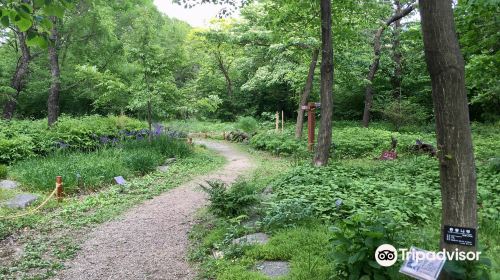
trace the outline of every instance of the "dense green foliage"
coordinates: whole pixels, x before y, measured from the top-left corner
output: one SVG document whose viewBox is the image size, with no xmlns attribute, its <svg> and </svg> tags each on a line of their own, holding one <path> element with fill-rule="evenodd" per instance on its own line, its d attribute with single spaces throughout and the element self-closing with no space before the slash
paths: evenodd
<svg viewBox="0 0 500 280">
<path fill-rule="evenodd" d="M 32 121 L 28 120 L 10 121 L 0 121 L 0 163 L 10 163 L 39 155 L 43 156 L 59 150 L 73 150 L 90 151 L 104 145 L 111 145 L 114 141 L 139 136 L 135 134 L 128 134 L 145 128 L 146 124 L 137 120 L 123 116 L 111 116 L 107 117 L 91 116 L 76 118 L 64 117 L 59 120 L 56 126 L 50 129 L 44 121 Z"/>
<path fill-rule="evenodd" d="M 5 165 L 0 164 L 0 179 L 4 179 L 6 178 L 8 173 L 7 166 Z"/>
<path fill-rule="evenodd" d="M 46 194 L 53 189 L 55 175 L 63 175 L 67 194 L 85 194 L 101 191 L 80 200 L 73 198 L 59 209 L 54 205 L 46 212 L 0 224 L 0 238 L 22 228 L 49 232 L 56 227 L 71 228 L 86 227 L 109 219 L 133 204 L 169 189 L 184 180 L 177 178 L 208 170 L 222 162 L 202 152 L 192 154 L 192 147 L 175 138 L 185 138 L 189 132 L 204 132 L 205 136 L 219 139 L 229 131 L 243 131 L 251 137 L 249 147 L 269 152 L 295 164 L 293 168 L 272 165 L 271 158 L 256 154 L 262 161 L 255 177 L 230 186 L 213 182 L 204 187 L 211 203 L 205 222 L 193 235 L 199 244 L 192 257 L 202 263 L 203 276 L 209 279 L 259 279 L 263 276 L 249 269 L 262 260 L 289 260 L 293 264 L 288 279 L 399 279 L 394 269 L 382 269 L 372 259 L 374 248 L 385 242 L 403 247 L 416 246 L 431 250 L 438 249 L 440 195 L 438 159 L 416 152 L 414 146 L 417 140 L 436 145 L 430 79 L 425 61 L 420 18 L 416 10 L 402 20 L 400 29 L 390 25 L 381 37 L 380 65 L 373 81 L 366 79 L 373 58 L 374 36 L 381 23 L 396 12 L 393 1 L 349 0 L 332 2 L 334 55 L 334 121 L 331 165 L 320 169 L 310 166 L 306 139 L 294 138 L 294 123 L 313 53 L 321 46 L 319 1 L 243 0 L 239 17 L 213 19 L 207 26 L 195 28 L 159 12 L 153 0 L 52 0 L 40 1 L 0 0 L 0 109 L 15 107 L 14 120 L 0 120 L 0 178 L 16 179 L 22 183 L 22 189 Z M 481 263 L 447 264 L 446 269 L 460 279 L 481 279 L 487 269 L 494 279 L 500 277 L 499 217 L 500 153 L 500 78 L 500 6 L 497 0 L 458 0 L 453 6 L 457 32 L 464 61 L 478 179 L 479 247 L 493 262 L 490 266 L 486 256 Z M 26 253 L 12 268 L 0 268 L 0 276 L 7 278 L 49 278 L 64 259 L 72 257 L 77 249 L 69 234 L 60 240 L 49 239 L 51 247 L 60 248 L 46 253 L 44 238 L 34 237 L 24 249 Z M 256 230 L 263 230 L 273 235 L 265 246 L 238 247 L 231 243 L 233 239 Z M 61 110 L 59 120 L 50 128 L 46 123 L 49 87 L 60 80 L 60 99 L 53 105 Z M 363 112 L 365 88 L 371 84 L 374 92 L 370 129 L 358 125 Z M 59 55 L 60 79 L 49 72 L 48 46 Z M 391 149 L 391 136 L 398 140 L 398 160 L 379 161 L 382 152 Z M 166 174 L 151 171 L 170 157 L 180 158 Z M 312 91 L 307 101 L 319 101 L 320 81 L 316 66 Z M 283 111 L 286 124 L 283 132 L 274 130 L 274 113 Z M 125 187 L 104 188 L 119 174 L 132 182 Z M 17 77 L 24 60 L 29 60 L 24 77 Z M 0 199 L 10 198 L 16 191 L 1 190 Z M 157 136 L 164 132 L 164 126 L 152 124 L 168 120 L 166 136 Z M 251 230 L 242 223 L 252 219 L 258 220 Z M 211 256 L 215 250 L 225 254 L 220 260 Z M 23 46 L 24 34 L 30 54 L 26 57 Z M 272 195 L 258 193 L 263 189 L 272 189 Z M 16 212 L 0 208 L 0 214 Z M 41 277 L 31 270 L 44 270 Z M 413 1 L 401 0 L 404 7 Z M 57 32 L 59 40 L 49 40 Z M 233 1 L 202 0 L 216 3 Z M 188 0 L 173 0 L 177 2 L 201 2 Z M 147 175 L 142 179 L 133 179 L 138 175 Z M 415 235 L 415 227 L 423 232 Z"/>
<path fill-rule="evenodd" d="M 251 206 L 257 202 L 255 186 L 243 181 L 234 184 L 229 187 L 224 183 L 217 181 L 209 181 L 206 186 L 201 184 L 202 189 L 209 195 L 210 209 L 215 215 L 235 217 L 245 212 Z"/>
<path fill-rule="evenodd" d="M 251 1 L 242 9 L 240 19 L 214 19 L 208 27 L 194 29 L 185 23 L 161 14 L 150 0 L 105 1 L 83 0 L 77 4 L 65 6 L 54 0 L 51 5 L 61 6 L 60 19 L 56 26 L 63 40 L 59 43 L 62 88 L 60 104 L 62 113 L 77 115 L 93 113 L 126 113 L 145 118 L 149 110 L 155 118 L 189 117 L 235 120 L 240 116 L 260 117 L 264 113 L 284 110 L 287 118 L 294 118 L 307 73 L 313 50 L 319 47 L 320 36 L 319 31 L 318 3 L 261 0 Z M 372 113 L 375 119 L 389 121 L 396 127 L 407 124 L 425 124 L 433 120 L 430 90 L 430 79 L 425 65 L 420 24 L 414 12 L 403 23 L 399 36 L 391 26 L 383 35 L 380 68 L 373 82 L 375 97 Z M 334 115 L 336 119 L 360 120 L 362 114 L 364 90 L 368 82 L 366 78 L 373 55 L 372 45 L 374 34 L 380 23 L 394 13 L 392 2 L 371 0 L 362 2 L 350 0 L 333 4 L 333 28 L 335 60 Z M 467 84 L 471 105 L 471 116 L 474 120 L 490 121 L 498 119 L 499 94 L 498 85 L 499 60 L 498 35 L 499 23 L 497 15 L 500 7 L 495 1 L 458 1 L 455 11 L 455 18 L 466 65 Z M 25 87 L 17 97 L 10 84 L 20 52 L 16 34 L 6 29 L 0 35 L 0 106 L 10 99 L 17 99 L 16 116 L 42 118 L 46 116 L 46 103 L 51 76 L 47 69 L 46 50 L 37 44 L 29 44 L 32 55 Z M 395 81 L 395 54 L 402 55 L 400 88 Z M 53 23 L 45 19 L 36 26 L 44 39 Z M 318 101 L 319 80 L 316 74 L 310 101 Z M 50 16 L 60 8 L 48 10 Z M 27 15 L 28 24 L 34 15 Z M 13 14 L 20 9 L 10 9 Z"/>
<path fill-rule="evenodd" d="M 310 157 L 305 140 L 295 140 L 291 129 L 286 129 L 284 133 L 278 133 L 273 130 L 261 130 L 251 139 L 251 147 L 283 155 L 293 155 L 295 166 L 276 170 L 268 160 L 260 160 L 261 167 L 274 174 L 268 177 L 258 175 L 247 182 L 255 189 L 272 189 L 272 196 L 260 194 L 260 204 L 241 212 L 234 212 L 229 217 L 215 218 L 207 217 L 207 224 L 202 225 L 197 237 L 204 241 L 192 257 L 201 261 L 205 275 L 219 279 L 260 279 L 261 275 L 247 270 L 263 260 L 291 260 L 292 271 L 285 279 L 358 279 L 364 276 L 373 279 L 403 279 L 398 271 L 401 261 L 390 269 L 380 267 L 373 259 L 373 253 L 380 244 L 388 243 L 400 248 L 418 247 L 429 250 L 439 250 L 441 193 L 437 159 L 413 150 L 416 138 L 432 144 L 435 137 L 431 128 L 420 130 L 406 126 L 401 132 L 393 132 L 390 125 L 378 122 L 366 130 L 351 122 L 337 122 L 334 128 L 334 160 L 326 167 L 318 169 L 303 161 Z M 473 124 L 473 132 L 477 165 L 480 238 L 479 247 L 483 255 L 479 263 L 449 262 L 444 269 L 459 279 L 480 279 L 490 274 L 491 280 L 500 275 L 500 267 L 497 261 L 500 251 L 498 235 L 500 215 L 498 156 L 500 150 L 497 125 Z M 230 240 L 255 231 L 266 231 L 272 237 L 267 245 L 235 247 Z M 394 161 L 377 160 L 383 150 L 390 150 L 391 136 L 398 138 L 398 159 Z M 221 251 L 225 254 L 222 259 L 208 257 L 214 250 Z M 247 219 L 255 221 L 255 228 L 248 227 Z M 237 201 L 238 197 L 231 197 L 231 201 Z M 319 248 L 311 244 L 324 244 Z M 309 241 L 301 238 L 310 235 Z"/>
</svg>

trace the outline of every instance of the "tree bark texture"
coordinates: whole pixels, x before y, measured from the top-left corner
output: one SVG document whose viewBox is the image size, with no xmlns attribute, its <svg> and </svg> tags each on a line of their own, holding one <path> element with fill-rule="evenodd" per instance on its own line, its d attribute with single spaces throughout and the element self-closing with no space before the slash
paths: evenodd
<svg viewBox="0 0 500 280">
<path fill-rule="evenodd" d="M 313 87 L 314 74 L 316 67 L 319 54 L 319 49 L 315 49 L 312 54 L 312 59 L 310 64 L 305 86 L 304 90 L 302 94 L 297 113 L 298 113 L 297 117 L 296 126 L 295 137 L 299 140 L 302 136 L 303 131 L 304 115 L 304 111 L 301 106 L 306 106 L 311 92 Z"/>
<path fill-rule="evenodd" d="M 50 36 L 50 40 L 48 48 L 50 69 L 51 71 L 51 85 L 49 93 L 48 102 L 48 125 L 51 126 L 57 122 L 59 114 L 59 100 L 61 84 L 60 77 L 60 72 L 58 54 L 58 46 L 59 36 L 57 28 L 57 17 L 51 17 L 53 24 Z"/>
<path fill-rule="evenodd" d="M 465 68 L 456 33 L 451 0 L 420 0 L 420 8 L 426 61 L 432 84 L 432 94 L 436 123 L 438 156 L 440 163 L 440 177 L 442 200 L 442 226 L 446 225 L 473 228 L 477 229 L 477 195 L 476 176 L 467 97 L 465 83 Z M 451 251 L 457 249 L 461 251 L 476 251 L 476 246 L 467 247 L 445 243 L 444 236 L 441 240 L 441 248 Z"/>
<path fill-rule="evenodd" d="M 16 68 L 11 81 L 11 86 L 16 92 L 11 96 L 9 98 L 4 106 L 3 113 L 3 118 L 9 120 L 13 118 L 18 98 L 25 86 L 26 81 L 26 77 L 29 71 L 29 65 L 31 58 L 30 52 L 29 48 L 26 43 L 26 33 L 18 31 L 16 31 L 17 39 L 18 37 L 19 48 L 21 52 L 21 56 L 18 61 Z"/>
<path fill-rule="evenodd" d="M 368 83 L 365 90 L 365 105 L 363 115 L 363 126 L 368 127 L 370 120 L 370 113 L 373 103 L 373 82 L 374 78 L 379 66 L 381 50 L 381 38 L 384 30 L 394 22 L 399 20 L 410 13 L 415 9 L 415 5 L 410 5 L 399 13 L 396 13 L 384 22 L 384 23 L 376 32 L 374 38 L 374 43 L 373 47 L 374 53 L 374 58 L 370 67 L 369 73 L 367 77 Z"/>
<path fill-rule="evenodd" d="M 316 166 L 324 166 L 328 164 L 330 153 L 330 148 L 332 140 L 332 125 L 333 103 L 333 92 L 332 94 L 334 79 L 333 48 L 332 41 L 332 29 L 331 6 L 331 0 L 321 0 L 320 4 L 321 12 L 322 51 L 321 74 L 321 86 L 320 90 L 321 100 L 321 116 L 318 137 L 318 142 L 313 163 Z"/>
</svg>

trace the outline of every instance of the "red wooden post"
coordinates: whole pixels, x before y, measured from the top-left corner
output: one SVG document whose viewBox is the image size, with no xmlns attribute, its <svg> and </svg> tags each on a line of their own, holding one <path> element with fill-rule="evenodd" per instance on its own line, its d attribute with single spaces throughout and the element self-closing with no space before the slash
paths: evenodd
<svg viewBox="0 0 500 280">
<path fill-rule="evenodd" d="M 56 197 L 58 201 L 58 202 L 62 202 L 63 198 L 63 187 L 62 176 L 57 176 L 56 179 Z"/>
<path fill-rule="evenodd" d="M 309 102 L 308 105 L 308 149 L 309 151 L 313 151 L 315 140 L 315 113 L 314 113 L 316 106 L 314 102 Z"/>
</svg>

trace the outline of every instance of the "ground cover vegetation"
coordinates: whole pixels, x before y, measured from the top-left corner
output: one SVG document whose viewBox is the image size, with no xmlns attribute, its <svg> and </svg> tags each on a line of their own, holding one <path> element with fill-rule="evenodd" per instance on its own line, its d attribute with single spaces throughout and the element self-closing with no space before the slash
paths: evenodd
<svg viewBox="0 0 500 280">
<path fill-rule="evenodd" d="M 63 174 L 70 197 L 62 206 L 51 202 L 45 211 L 0 224 L 1 245 L 19 242 L 26 245 L 26 254 L 0 270 L 4 278 L 43 278 L 51 276 L 63 260 L 76 254 L 78 231 L 114 217 L 128 207 L 179 184 L 187 176 L 217 167 L 223 161 L 203 150 L 190 148 L 180 139 L 195 131 L 219 140 L 229 132 L 244 134 L 245 149 L 261 162 L 255 174 L 229 187 L 213 181 L 205 186 L 211 203 L 192 235 L 194 246 L 191 258 L 201 265 L 201 277 L 223 279 L 265 279 L 254 268 L 261 260 L 286 260 L 292 265 L 288 279 L 399 279 L 396 267 L 384 269 L 372 260 L 374 249 L 382 242 L 407 247 L 412 245 L 430 250 L 454 249 L 453 245 L 439 244 L 441 226 L 447 223 L 479 228 L 478 249 L 484 253 L 480 263 L 448 263 L 444 270 L 450 279 L 495 279 L 500 277 L 499 216 L 500 154 L 499 19 L 500 6 L 497 1 L 384 1 L 372 0 L 322 1 L 250 0 L 203 1 L 238 5 L 240 16 L 215 19 L 206 27 L 194 27 L 160 13 L 152 0 L 103 1 L 99 0 L 78 0 L 30 1 L 0 0 L 0 105 L 3 109 L 0 125 L 0 177 L 21 181 L 23 189 L 46 195 L 53 187 L 53 176 Z M 302 135 L 306 102 L 322 102 L 314 114 L 318 117 L 316 150 L 311 154 Z M 237 247 L 232 239 L 261 230 L 271 235 L 269 244 Z M 379 161 L 382 152 L 391 149 L 391 137 L 397 139 L 397 161 Z M 169 156 L 179 158 L 167 174 L 150 173 Z M 130 173 L 131 183 L 125 188 L 108 186 L 112 177 Z M 417 140 L 433 146 L 432 155 L 416 150 Z M 68 230 L 61 240 L 50 236 L 53 228 Z M 286 120 L 283 128 L 275 128 L 275 112 Z M 20 192 L 0 190 L 0 199 L 5 200 Z M 196 0 L 175 0 L 187 6 L 199 4 Z M 447 198 L 466 193 L 454 204 Z M 1 207 L 0 215 L 18 213 Z M 223 10 L 222 15 L 229 16 L 232 10 Z"/>
<path fill-rule="evenodd" d="M 261 165 L 254 175 L 228 188 L 215 182 L 207 187 L 211 202 L 207 213 L 203 213 L 204 222 L 197 227 L 193 234 L 195 246 L 191 255 L 194 261 L 201 262 L 202 276 L 217 279 L 268 279 L 256 271 L 256 265 L 265 260 L 291 261 L 291 273 L 283 279 L 356 279 L 363 277 L 373 279 L 405 279 L 398 272 L 398 265 L 391 269 L 382 268 L 373 259 L 373 253 L 378 246 L 385 243 L 396 244 L 401 248 L 413 246 L 430 250 L 438 250 L 441 198 L 439 174 L 436 158 L 414 150 L 415 139 L 434 139 L 434 133 L 413 131 L 409 133 L 390 131 L 390 124 L 380 123 L 366 129 L 352 123 L 335 124 L 334 145 L 336 137 L 345 140 L 333 148 L 334 153 L 333 160 L 327 167 L 320 169 L 311 166 L 306 142 L 295 140 L 292 126 L 281 133 L 265 127 L 260 129 L 245 149 L 264 150 L 281 158 L 266 156 L 260 152 L 254 152 Z M 479 264 L 450 263 L 444 268 L 458 279 L 495 279 L 499 274 L 499 242 L 498 238 L 500 207 L 498 196 L 498 186 L 500 182 L 500 172 L 494 160 L 500 142 L 494 128 L 477 124 L 473 126 L 477 164 L 479 217 L 481 232 L 479 247 L 484 255 Z M 236 238 L 253 232 L 265 232 L 271 235 L 269 243 L 262 245 L 236 245 L 231 242 Z M 399 138 L 398 159 L 394 161 L 378 161 L 382 151 L 390 149 L 392 136 Z M 272 188 L 272 194 L 269 198 L 264 194 Z M 261 174 L 264 170 L 272 175 L 265 176 Z"/>
</svg>

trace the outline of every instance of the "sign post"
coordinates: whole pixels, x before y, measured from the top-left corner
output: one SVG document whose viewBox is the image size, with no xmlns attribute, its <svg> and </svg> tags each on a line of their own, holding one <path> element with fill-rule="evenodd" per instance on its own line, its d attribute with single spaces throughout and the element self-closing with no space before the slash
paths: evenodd
<svg viewBox="0 0 500 280">
<path fill-rule="evenodd" d="M 308 150 L 313 152 L 315 140 L 315 113 L 316 103 L 312 102 L 309 102 L 307 107 L 308 113 Z"/>
</svg>

